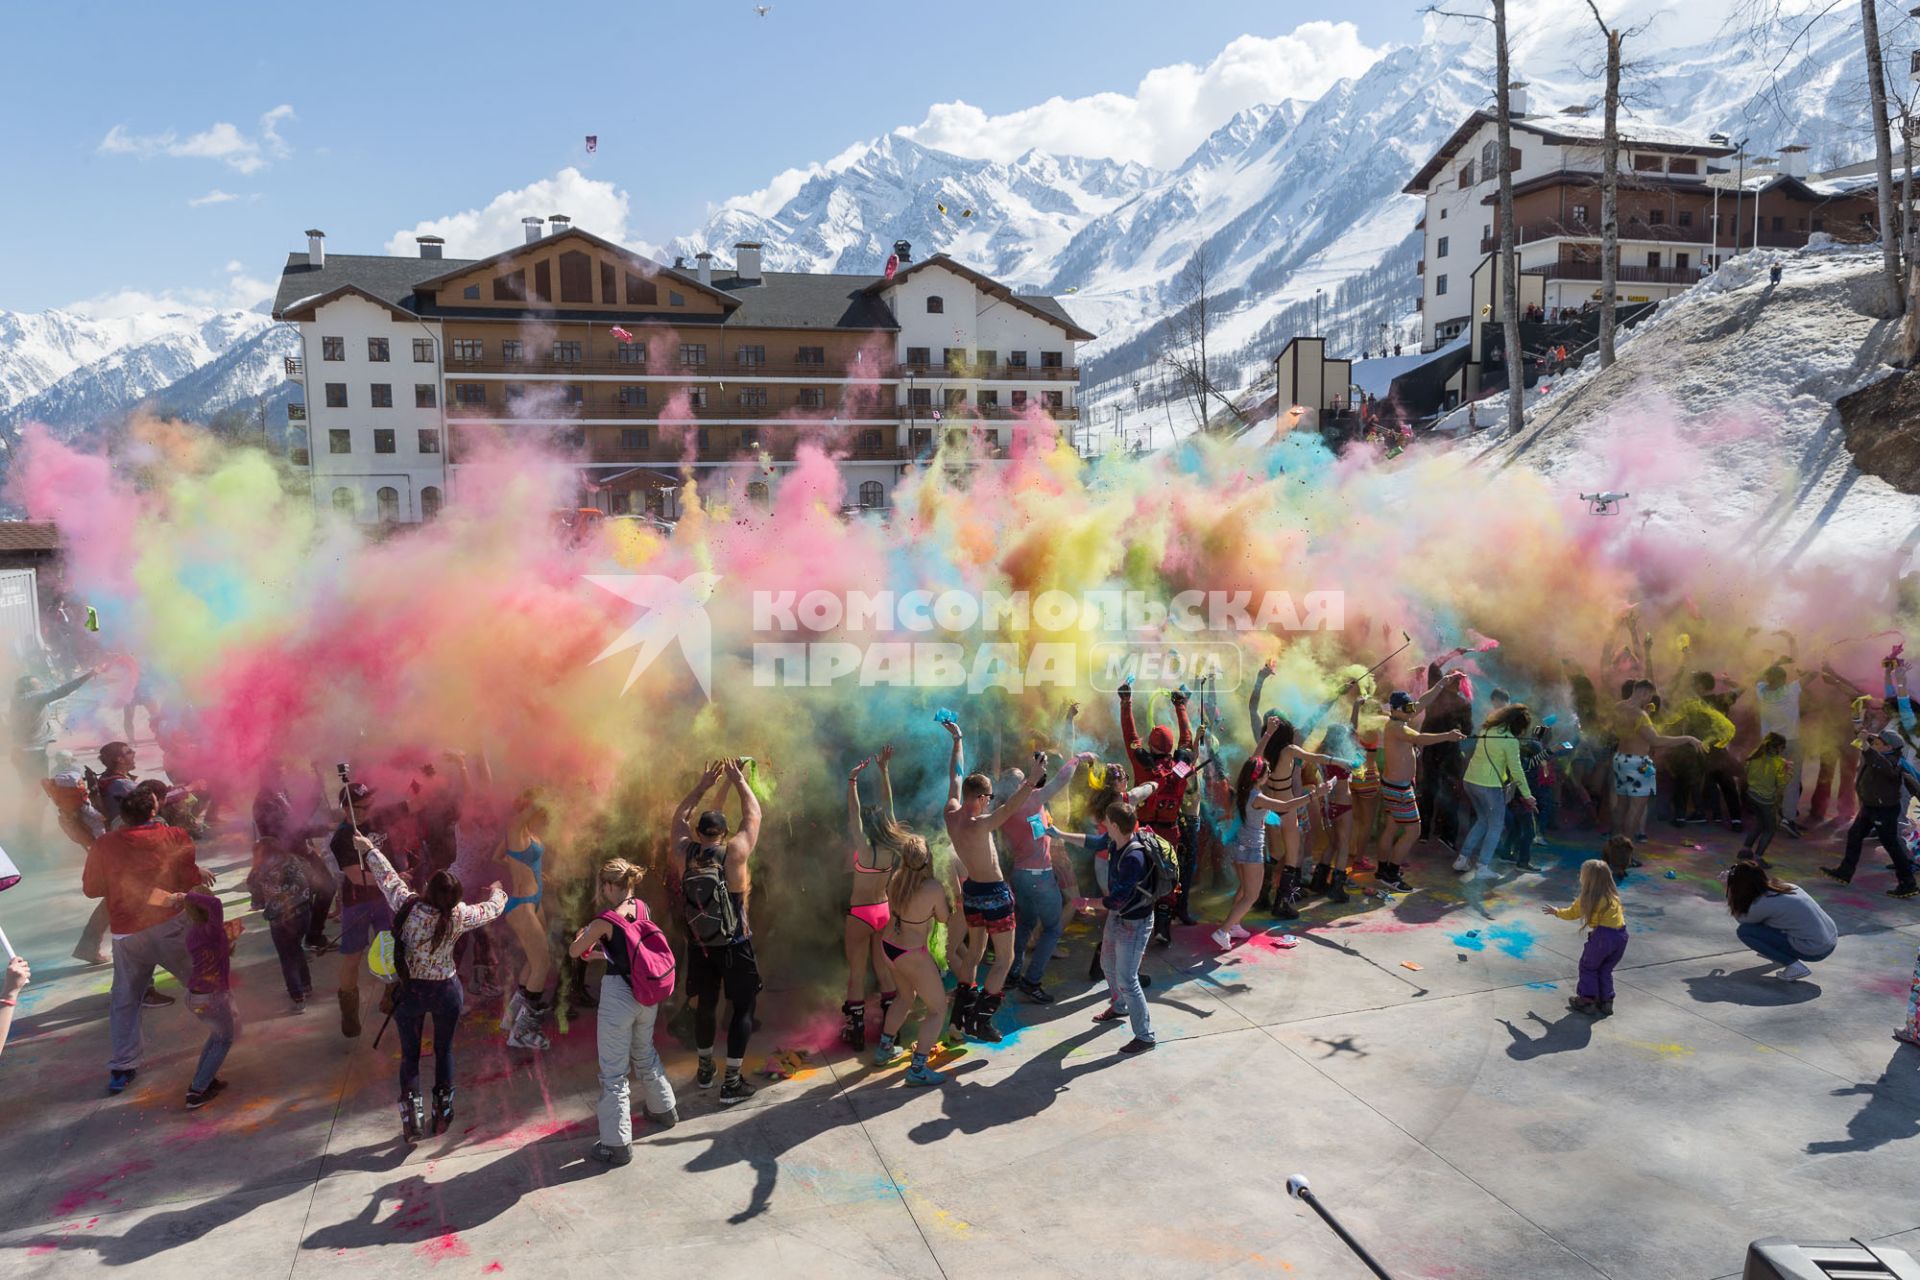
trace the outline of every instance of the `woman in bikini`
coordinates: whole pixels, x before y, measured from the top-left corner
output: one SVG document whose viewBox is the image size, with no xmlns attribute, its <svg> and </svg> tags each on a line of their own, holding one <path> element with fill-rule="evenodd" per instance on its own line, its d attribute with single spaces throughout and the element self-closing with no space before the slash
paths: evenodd
<svg viewBox="0 0 1920 1280">
<path fill-rule="evenodd" d="M 877 758 L 882 804 L 870 814 L 862 809 L 858 790 L 860 773 L 877 759 L 872 756 L 857 763 L 848 775 L 847 806 L 852 874 L 851 900 L 843 938 L 849 971 L 842 1038 L 851 1048 L 864 1048 L 866 1041 L 865 1003 L 867 970 L 870 964 L 879 987 L 883 1022 L 896 996 L 896 979 L 881 941 L 890 919 L 887 882 L 898 863 L 902 844 L 915 838 L 895 820 L 889 770 L 892 745 L 883 747 Z"/>
<path fill-rule="evenodd" d="M 503 850 L 512 886 L 503 917 L 524 955 L 518 984 L 509 997 L 500 1024 L 508 1032 L 508 1047 L 545 1051 L 551 1044 L 538 1027 L 547 1010 L 544 994 L 551 968 L 546 920 L 542 912 L 544 840 L 550 815 L 529 790 L 516 800 L 507 827 Z"/>
<path fill-rule="evenodd" d="M 1380 718 L 1376 706 L 1370 700 L 1356 698 L 1348 726 L 1362 755 L 1360 764 L 1349 780 L 1349 793 L 1353 807 L 1352 854 L 1348 866 L 1349 872 L 1355 874 L 1373 870 L 1376 864 L 1366 855 L 1373 841 L 1380 808 L 1379 731 Z M 1364 707 L 1370 722 L 1363 728 L 1361 721 Z"/>
<path fill-rule="evenodd" d="M 925 840 L 917 836 L 905 835 L 898 846 L 896 864 L 886 884 L 890 919 L 880 943 L 899 984 L 900 997 L 886 1015 L 874 1058 L 876 1067 L 887 1067 L 898 1061 L 901 1051 L 895 1041 L 917 998 L 925 1010 L 905 1082 L 911 1086 L 935 1085 L 945 1078 L 927 1062 L 948 1015 L 949 1000 L 940 972 L 928 951 L 928 940 L 935 921 L 947 923 L 953 910 L 945 890 L 933 873 L 931 856 Z"/>
<path fill-rule="evenodd" d="M 1270 715 L 1254 758 L 1265 765 L 1259 772 L 1259 808 L 1286 813 L 1278 827 L 1283 851 L 1281 876 L 1273 894 L 1272 914 L 1278 919 L 1294 919 L 1300 914 L 1295 904 L 1305 887 L 1301 866 L 1312 806 L 1286 805 L 1310 793 L 1301 776 L 1306 764 L 1339 764 L 1337 759 L 1304 750 L 1295 740 L 1297 734 L 1291 722 L 1280 716 Z"/>
<path fill-rule="evenodd" d="M 1268 826 L 1264 817 L 1267 812 L 1280 813 L 1282 823 L 1293 823 L 1290 813 L 1308 803 L 1308 795 L 1278 802 L 1264 800 L 1256 786 L 1263 752 L 1273 731 L 1271 725 L 1258 748 L 1239 768 L 1231 798 L 1238 822 L 1229 851 L 1239 883 L 1225 921 L 1209 936 L 1224 951 L 1250 935 L 1241 922 L 1252 909 L 1263 888 L 1266 873 Z"/>
</svg>

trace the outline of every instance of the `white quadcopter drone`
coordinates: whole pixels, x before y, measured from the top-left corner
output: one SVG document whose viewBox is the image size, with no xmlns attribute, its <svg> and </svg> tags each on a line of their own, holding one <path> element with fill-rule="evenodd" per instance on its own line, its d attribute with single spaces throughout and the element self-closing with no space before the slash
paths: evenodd
<svg viewBox="0 0 1920 1280">
<path fill-rule="evenodd" d="M 1604 516 L 1615 514 L 1619 511 L 1621 502 L 1631 495 L 1625 492 L 1606 491 L 1588 494 L 1584 493 L 1579 495 L 1582 500 L 1588 502 L 1591 513 Z"/>
</svg>

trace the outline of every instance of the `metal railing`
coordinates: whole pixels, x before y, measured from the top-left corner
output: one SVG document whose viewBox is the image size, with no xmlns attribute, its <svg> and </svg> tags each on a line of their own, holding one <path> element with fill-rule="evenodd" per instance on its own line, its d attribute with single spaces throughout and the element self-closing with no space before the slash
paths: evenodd
<svg viewBox="0 0 1920 1280">
<path fill-rule="evenodd" d="M 288 356 L 284 358 L 285 376 L 291 379 L 299 379 L 304 377 L 304 357 Z"/>
<path fill-rule="evenodd" d="M 1622 264 L 1617 268 L 1616 281 L 1622 284 L 1694 284 L 1702 278 L 1703 268 L 1696 266 L 1655 268 Z M 1601 262 L 1558 262 L 1542 267 L 1523 268 L 1522 274 L 1542 276 L 1551 279 L 1597 281 L 1601 279 Z"/>
</svg>

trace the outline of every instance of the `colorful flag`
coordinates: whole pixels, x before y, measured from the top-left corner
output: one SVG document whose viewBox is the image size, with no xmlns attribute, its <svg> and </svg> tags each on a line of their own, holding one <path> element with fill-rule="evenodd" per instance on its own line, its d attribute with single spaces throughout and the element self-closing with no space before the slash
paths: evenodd
<svg viewBox="0 0 1920 1280">
<path fill-rule="evenodd" d="M 634 340 L 632 333 L 620 326 L 611 326 L 610 334 L 623 343 L 632 343 Z"/>
<path fill-rule="evenodd" d="M 884 275 L 886 279 L 892 279 L 898 270 L 899 260 L 897 255 L 889 255 L 885 264 Z"/>
<path fill-rule="evenodd" d="M 585 135 L 585 151 L 590 154 L 597 152 L 597 135 Z"/>
</svg>

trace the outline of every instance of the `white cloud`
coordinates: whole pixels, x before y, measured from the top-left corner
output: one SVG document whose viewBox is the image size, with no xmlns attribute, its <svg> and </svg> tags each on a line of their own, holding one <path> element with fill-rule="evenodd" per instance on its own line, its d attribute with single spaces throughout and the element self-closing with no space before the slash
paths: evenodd
<svg viewBox="0 0 1920 1280">
<path fill-rule="evenodd" d="M 252 174 L 291 154 L 291 148 L 279 132 L 279 124 L 295 117 L 291 106 L 283 104 L 260 116 L 257 133 L 251 136 L 229 122 L 217 122 L 206 129 L 182 138 L 173 129 L 154 134 L 133 134 L 123 125 L 114 125 L 98 145 L 99 153 L 132 155 L 146 158 L 161 156 L 218 160 L 242 174 Z"/>
<path fill-rule="evenodd" d="M 813 178 L 833 175 L 856 161 L 873 145 L 869 140 L 852 144 L 829 161 L 786 170 L 771 180 L 767 186 L 749 194 L 729 199 L 720 207 L 740 210 L 770 217 L 797 195 L 804 185 Z"/>
<path fill-rule="evenodd" d="M 201 207 L 231 202 L 241 198 L 232 193 L 216 188 L 201 196 L 189 199 L 187 203 L 191 207 Z"/>
<path fill-rule="evenodd" d="M 159 294 L 127 289 L 72 303 L 61 309 L 72 313 L 99 319 L 115 319 L 179 311 L 185 309 L 250 310 L 259 308 L 273 296 L 274 284 L 245 274 L 242 263 L 236 260 L 227 262 L 224 269 L 225 281 L 218 286 L 167 291 Z"/>
<path fill-rule="evenodd" d="M 1170 167 L 1185 159 L 1204 138 L 1246 107 L 1289 99 L 1317 99 L 1336 81 L 1361 74 L 1385 52 L 1363 44 L 1353 23 L 1314 21 L 1276 37 L 1244 35 L 1233 40 L 1203 68 L 1181 62 L 1149 71 L 1131 93 L 1107 92 L 1074 99 L 1056 97 L 1032 107 L 994 116 L 962 100 L 934 105 L 921 123 L 896 131 L 915 142 L 968 157 L 1009 162 L 1030 149 Z"/>
<path fill-rule="evenodd" d="M 485 257 L 524 242 L 523 216 L 568 215 L 574 227 L 657 258 L 659 248 L 633 238 L 629 234 L 630 196 L 612 183 L 588 178 L 571 165 L 551 177 L 496 196 L 486 206 L 419 222 L 414 227 L 397 232 L 386 244 L 388 254 L 411 255 L 417 251 L 414 237 L 431 234 L 444 237 L 446 256 L 460 258 Z"/>
</svg>

